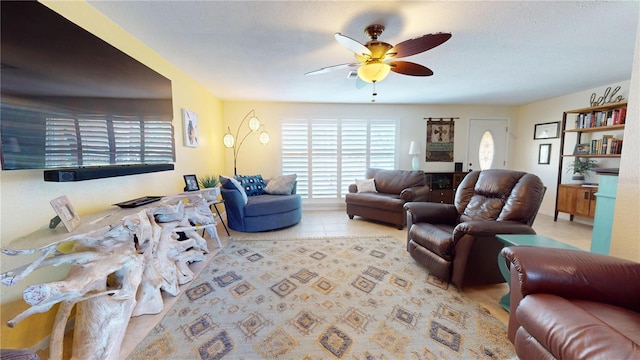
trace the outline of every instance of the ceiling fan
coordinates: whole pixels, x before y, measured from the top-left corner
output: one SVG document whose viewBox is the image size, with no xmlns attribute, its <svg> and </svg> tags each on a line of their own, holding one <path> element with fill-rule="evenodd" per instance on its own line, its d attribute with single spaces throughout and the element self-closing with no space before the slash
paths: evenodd
<svg viewBox="0 0 640 360">
<path fill-rule="evenodd" d="M 379 41 L 378 38 L 386 28 L 382 25 L 375 24 L 366 27 L 364 32 L 371 40 L 364 44 L 339 33 L 335 33 L 336 40 L 344 47 L 353 52 L 357 62 L 336 65 L 309 72 L 304 75 L 313 75 L 326 73 L 331 71 L 358 67 L 358 77 L 365 82 L 374 83 L 381 81 L 392 71 L 399 74 L 414 76 L 432 76 L 434 71 L 424 66 L 416 63 L 405 61 L 396 61 L 395 59 L 418 54 L 438 46 L 451 38 L 451 33 L 442 33 L 428 34 L 404 41 L 394 46 L 385 42 Z"/>
</svg>

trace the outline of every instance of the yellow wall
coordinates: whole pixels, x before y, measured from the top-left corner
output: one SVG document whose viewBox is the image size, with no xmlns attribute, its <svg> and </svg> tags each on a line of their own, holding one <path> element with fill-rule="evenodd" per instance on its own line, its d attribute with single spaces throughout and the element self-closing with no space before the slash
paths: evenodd
<svg viewBox="0 0 640 360">
<path fill-rule="evenodd" d="M 0 237 L 2 246 L 7 245 L 11 240 L 45 226 L 55 214 L 49 204 L 49 200 L 66 194 L 80 216 L 106 208 L 117 202 L 146 195 L 159 195 L 181 192 L 184 185 L 182 174 L 206 175 L 222 173 L 224 168 L 224 148 L 220 140 L 224 133 L 222 124 L 223 104 L 196 81 L 179 70 L 119 27 L 85 2 L 69 2 L 43 1 L 47 6 L 160 73 L 172 81 L 176 154 L 175 170 L 171 171 L 69 183 L 43 182 L 43 170 L 0 171 Z M 30 317 L 11 329 L 6 326 L 6 322 L 28 307 L 21 298 L 22 291 L 26 285 L 47 282 L 62 278 L 68 270 L 63 267 L 38 270 L 21 283 L 12 287 L 0 286 L 1 318 L 0 347 L 5 348 L 30 347 L 49 335 L 55 311 Z M 181 108 L 186 108 L 198 114 L 200 133 L 200 146 L 196 148 L 183 147 Z M 25 257 L 14 258 L 2 254 L 0 269 L 4 272 L 31 261 Z"/>
</svg>

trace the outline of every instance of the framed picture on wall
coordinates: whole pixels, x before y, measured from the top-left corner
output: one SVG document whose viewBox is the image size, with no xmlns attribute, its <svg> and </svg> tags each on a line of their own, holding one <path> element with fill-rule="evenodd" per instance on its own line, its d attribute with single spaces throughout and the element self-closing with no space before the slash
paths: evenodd
<svg viewBox="0 0 640 360">
<path fill-rule="evenodd" d="M 550 139 L 559 137 L 559 122 L 552 122 L 548 123 L 536 124 L 534 127 L 534 135 L 533 140 L 541 139 Z"/>
<path fill-rule="evenodd" d="M 184 145 L 188 147 L 198 147 L 199 137 L 198 119 L 198 115 L 194 112 L 187 109 L 183 109 L 183 118 L 184 140 Z"/>
<path fill-rule="evenodd" d="M 548 143 L 550 144 L 541 144 L 539 145 L 538 164 L 550 164 L 551 146 L 552 144 Z"/>
</svg>

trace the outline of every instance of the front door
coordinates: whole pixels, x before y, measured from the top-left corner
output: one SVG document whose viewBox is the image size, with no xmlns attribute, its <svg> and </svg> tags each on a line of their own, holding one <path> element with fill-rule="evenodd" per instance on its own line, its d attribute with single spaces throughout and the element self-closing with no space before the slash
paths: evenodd
<svg viewBox="0 0 640 360">
<path fill-rule="evenodd" d="M 468 171 L 476 170 L 497 169 L 506 169 L 508 121 L 505 119 L 470 119 L 469 135 L 467 152 Z"/>
</svg>

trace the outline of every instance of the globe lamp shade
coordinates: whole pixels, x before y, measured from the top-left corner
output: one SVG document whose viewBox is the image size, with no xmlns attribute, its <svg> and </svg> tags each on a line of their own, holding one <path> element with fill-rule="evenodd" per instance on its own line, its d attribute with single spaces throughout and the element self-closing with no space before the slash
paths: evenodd
<svg viewBox="0 0 640 360">
<path fill-rule="evenodd" d="M 381 62 L 371 62 L 366 64 L 359 67 L 357 72 L 359 77 L 364 81 L 369 83 L 378 82 L 384 79 L 389 73 L 391 68 L 388 64 Z"/>
</svg>

